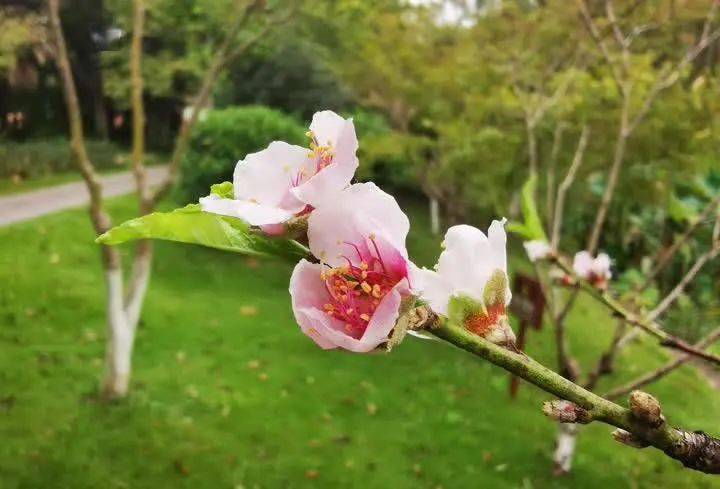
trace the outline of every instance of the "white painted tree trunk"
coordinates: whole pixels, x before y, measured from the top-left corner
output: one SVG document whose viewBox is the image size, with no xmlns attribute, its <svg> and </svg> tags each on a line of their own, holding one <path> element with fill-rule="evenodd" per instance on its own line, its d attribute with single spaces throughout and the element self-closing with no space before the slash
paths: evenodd
<svg viewBox="0 0 720 489">
<path fill-rule="evenodd" d="M 133 331 L 136 329 L 140 316 L 146 294 L 151 273 L 152 257 L 152 252 L 151 248 L 145 248 L 138 253 L 135 258 L 125 303 L 125 312 L 129 326 Z"/>
<path fill-rule="evenodd" d="M 135 330 L 128 322 L 124 307 L 122 272 L 119 268 L 105 269 L 105 275 L 107 291 L 107 324 L 108 328 L 107 335 L 106 368 L 105 378 L 103 382 L 103 395 L 108 398 L 115 398 L 124 397 L 128 391 L 131 369 L 131 361 Z"/>
<path fill-rule="evenodd" d="M 431 232 L 436 235 L 440 233 L 440 224 L 439 207 L 439 203 L 437 199 L 431 198 L 429 203 L 430 205 L 430 214 L 431 228 Z"/>
<path fill-rule="evenodd" d="M 561 475 L 566 474 L 570 472 L 575 451 L 578 432 L 579 428 L 577 424 L 570 424 L 560 423 L 556 443 L 556 447 L 553 458 L 555 469 L 555 475 Z"/>
</svg>

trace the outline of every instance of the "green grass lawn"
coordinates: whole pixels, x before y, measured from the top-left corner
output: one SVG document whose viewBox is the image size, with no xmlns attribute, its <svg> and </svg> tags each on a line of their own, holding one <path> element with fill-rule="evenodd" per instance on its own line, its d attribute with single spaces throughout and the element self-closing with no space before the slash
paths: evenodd
<svg viewBox="0 0 720 489">
<path fill-rule="evenodd" d="M 571 476 L 559 479 L 550 476 L 554 425 L 541 414 L 540 405 L 548 396 L 524 384 L 516 401 L 508 400 L 506 373 L 438 342 L 409 339 L 390 355 L 362 355 L 320 351 L 293 323 L 287 288 L 291 264 L 254 260 L 197 247 L 160 243 L 136 347 L 132 393 L 128 400 L 110 405 L 96 401 L 104 348 L 103 289 L 96 248 L 85 210 L 66 212 L 0 230 L 0 488 L 287 488 L 312 487 L 405 488 L 513 488 L 720 487 L 718 479 L 686 470 L 653 449 L 635 450 L 612 442 L 609 426 L 591 425 L 581 433 L 575 468 Z M 688 366 L 649 389 L 660 397 L 672 422 L 717 433 L 720 398 Z M 583 300 L 569 323 L 575 352 L 588 359 L 608 340 L 613 323 L 598 306 Z M 629 348 L 623 356 L 623 379 L 661 362 L 665 357 L 650 343 Z M 416 219 L 410 242 L 411 253 L 423 265 L 434 261 L 438 239 L 428 237 L 424 220 Z M 553 365 L 552 334 L 547 329 L 530 337 L 529 353 Z M 129 216 L 135 207 L 130 197 L 112 201 L 112 208 L 119 216 Z"/>
</svg>

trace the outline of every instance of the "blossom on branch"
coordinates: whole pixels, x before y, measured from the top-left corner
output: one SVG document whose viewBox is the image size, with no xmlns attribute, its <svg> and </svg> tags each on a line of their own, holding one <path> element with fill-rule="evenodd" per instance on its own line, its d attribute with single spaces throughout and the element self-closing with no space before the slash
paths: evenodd
<svg viewBox="0 0 720 489">
<path fill-rule="evenodd" d="M 261 227 L 270 234 L 281 234 L 284 229 L 283 223 L 296 216 L 306 215 L 349 185 L 358 165 L 356 154 L 358 143 L 352 120 L 343 118 L 331 111 L 315 112 L 307 134 L 310 139 L 309 149 L 279 141 L 272 142 L 266 149 L 248 155 L 237 163 L 233 178 L 233 199 L 225 199 L 213 194 L 200 199 L 200 205 L 204 211 L 242 219 L 252 225 Z"/>
<path fill-rule="evenodd" d="M 605 253 L 600 253 L 594 258 L 586 251 L 581 251 L 575 254 L 573 261 L 573 270 L 578 276 L 584 279 L 601 289 L 605 289 L 609 280 L 613 276 L 610 270 L 611 264 L 609 256 Z"/>
<path fill-rule="evenodd" d="M 548 242 L 544 240 L 533 240 L 524 242 L 523 245 L 530 261 L 534 262 L 545 259 L 550 255 L 552 249 Z"/>
<path fill-rule="evenodd" d="M 427 301 L 432 310 L 436 313 L 461 322 L 470 331 L 498 344 L 513 344 L 515 337 L 507 322 L 506 308 L 512 298 L 508 284 L 506 254 L 506 235 L 503 221 L 493 221 L 486 235 L 478 229 L 467 225 L 452 226 L 446 233 L 444 243 L 444 250 L 441 254 L 435 271 L 415 268 L 411 276 L 414 286 L 419 292 L 422 299 Z"/>
<path fill-rule="evenodd" d="M 308 227 L 309 249 L 321 263 L 313 263 L 303 259 L 294 269 L 290 283 L 293 312 L 301 330 L 323 349 L 340 348 L 356 352 L 369 352 L 386 342 L 400 315 L 401 301 L 411 296 L 408 274 L 410 267 L 405 242 L 410 223 L 393 197 L 387 194 L 371 183 L 353 185 L 339 193 L 331 205 L 320 206 L 309 216 Z"/>
</svg>

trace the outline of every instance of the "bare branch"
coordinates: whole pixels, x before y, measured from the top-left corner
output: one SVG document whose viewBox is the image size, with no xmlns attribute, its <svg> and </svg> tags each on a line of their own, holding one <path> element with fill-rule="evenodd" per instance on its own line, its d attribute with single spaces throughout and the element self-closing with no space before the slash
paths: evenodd
<svg viewBox="0 0 720 489">
<path fill-rule="evenodd" d="M 558 254 L 554 254 L 551 258 L 565 273 L 572 277 L 577 286 L 594 298 L 605 305 L 610 309 L 618 316 L 623 319 L 629 324 L 636 327 L 653 336 L 658 340 L 660 345 L 666 347 L 689 353 L 720 366 L 720 356 L 715 355 L 695 348 L 691 345 L 680 339 L 668 333 L 656 322 L 643 317 L 639 317 L 627 309 L 607 292 L 597 290 L 591 283 L 576 275 L 571 266 L 566 263 Z"/>
<path fill-rule="evenodd" d="M 630 99 L 628 95 L 624 95 L 622 103 L 617 139 L 616 140 L 612 164 L 608 174 L 608 181 L 600 203 L 592 229 L 586 247 L 587 251 L 594 254 L 598 247 L 600 236 L 614 193 L 625 158 L 626 145 L 629 134 L 627 130 L 630 104 Z"/>
<path fill-rule="evenodd" d="M 584 125 L 581 133 L 573 160 L 569 169 L 558 189 L 557 194 L 555 210 L 555 214 L 553 220 L 553 227 L 551 243 L 552 249 L 557 249 L 559 244 L 564 214 L 564 208 L 566 195 L 575 178 L 577 171 L 582 163 L 590 131 L 587 125 Z"/>
<path fill-rule="evenodd" d="M 561 122 L 556 125 L 553 136 L 553 142 L 547 169 L 546 192 L 546 213 L 548 221 L 548 235 L 553 227 L 553 219 L 555 204 L 555 180 L 557 161 L 562 144 L 563 131 L 568 127 L 565 123 Z"/>
<path fill-rule="evenodd" d="M 682 365 L 695 358 L 695 356 L 690 354 L 682 354 L 659 368 L 637 378 L 604 394 L 603 397 L 613 400 L 624 396 L 628 394 L 632 391 L 643 387 L 662 378 Z M 701 350 L 706 348 L 715 342 L 720 338 L 720 327 L 713 330 L 705 337 L 700 341 L 694 344 L 694 348 Z"/>
<path fill-rule="evenodd" d="M 579 8 L 582 19 L 593 40 L 600 50 L 601 53 L 609 67 L 617 88 L 620 94 L 624 95 L 627 87 L 624 79 L 621 74 L 616 62 L 614 61 L 606 44 L 604 38 L 601 34 L 590 13 L 586 0 L 576 0 Z"/>
<path fill-rule="evenodd" d="M 653 321 L 669 308 L 674 302 L 683 292 L 689 283 L 693 281 L 698 273 L 707 262 L 713 260 L 720 252 L 720 243 L 714 243 L 711 249 L 699 256 L 695 263 L 680 281 L 673 289 L 647 316 L 648 321 Z"/>
<path fill-rule="evenodd" d="M 626 330 L 626 324 L 624 320 L 618 320 L 610 345 L 601 355 L 595 367 L 589 375 L 584 387 L 589 390 L 594 390 L 601 377 L 612 373 L 615 359 L 619 351 L 619 344 Z"/>
<path fill-rule="evenodd" d="M 679 249 L 691 236 L 695 231 L 720 204 L 720 195 L 712 200 L 703 210 L 698 217 L 674 243 L 665 251 L 661 255 L 657 260 L 657 264 L 648 275 L 645 282 L 640 290 L 643 291 L 652 284 L 652 282 L 671 260 Z M 713 241 L 718 241 L 717 237 L 713 237 Z"/>
<path fill-rule="evenodd" d="M 716 40 L 720 38 L 720 29 L 710 32 L 711 26 L 716 16 L 720 0 L 713 0 L 705 21 L 700 39 L 693 47 L 688 50 L 680 62 L 673 68 L 665 71 L 658 79 L 652 87 L 643 102 L 641 108 L 629 124 L 628 130 L 631 134 L 644 119 L 650 110 L 657 96 L 663 91 L 676 83 L 685 67 L 693 61 L 711 44 Z"/>
<path fill-rule="evenodd" d="M 253 13 L 262 9 L 265 3 L 263 0 L 254 0 L 248 4 L 230 28 L 222 43 L 215 52 L 214 57 L 197 93 L 192 104 L 189 118 L 183 120 L 169 164 L 167 179 L 158 188 L 152 198 L 154 205 L 165 196 L 176 182 L 179 175 L 181 161 L 189 142 L 189 136 L 199 117 L 199 113 L 210 97 L 212 89 L 224 66 L 231 60 L 242 55 L 270 32 L 272 28 L 289 20 L 294 13 L 294 9 L 290 9 L 287 15 L 268 20 L 265 26 L 255 34 L 233 48 L 237 36 L 240 31 L 247 23 Z"/>
</svg>

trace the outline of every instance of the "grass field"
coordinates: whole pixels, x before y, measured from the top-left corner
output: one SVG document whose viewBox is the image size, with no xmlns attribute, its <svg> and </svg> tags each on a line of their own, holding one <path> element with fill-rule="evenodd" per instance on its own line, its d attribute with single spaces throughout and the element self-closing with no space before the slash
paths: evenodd
<svg viewBox="0 0 720 489">
<path fill-rule="evenodd" d="M 390 355 L 356 355 L 318 350 L 293 324 L 287 289 L 291 264 L 253 260 L 202 248 L 160 243 L 153 278 L 137 340 L 132 395 L 121 403 L 103 404 L 95 398 L 104 349 L 103 290 L 96 248 L 85 211 L 78 209 L 0 230 L 0 488 L 288 488 L 311 487 L 414 488 L 575 488 L 720 487 L 719 480 L 685 470 L 653 449 L 635 450 L 614 443 L 607 426 L 590 426 L 582 432 L 573 474 L 560 480 L 550 475 L 554 425 L 539 412 L 546 395 L 524 384 L 515 402 L 508 400 L 506 373 L 440 343 L 410 339 Z M 691 429 L 717 430 L 720 397 L 688 366 L 649 389 L 662 400 L 670 420 Z M 609 339 L 612 321 L 592 303 L 584 301 L 569 322 L 574 351 L 588 359 Z M 623 354 L 623 379 L 661 362 L 664 356 L 650 343 L 633 346 Z M 431 264 L 437 253 L 437 240 L 428 236 L 423 219 L 416 219 L 410 242 L 411 253 L 421 264 Z M 546 329 L 530 337 L 529 353 L 552 365 L 551 332 Z M 130 199 L 117 199 L 110 206 L 118 216 L 129 216 L 134 207 Z"/>
</svg>

